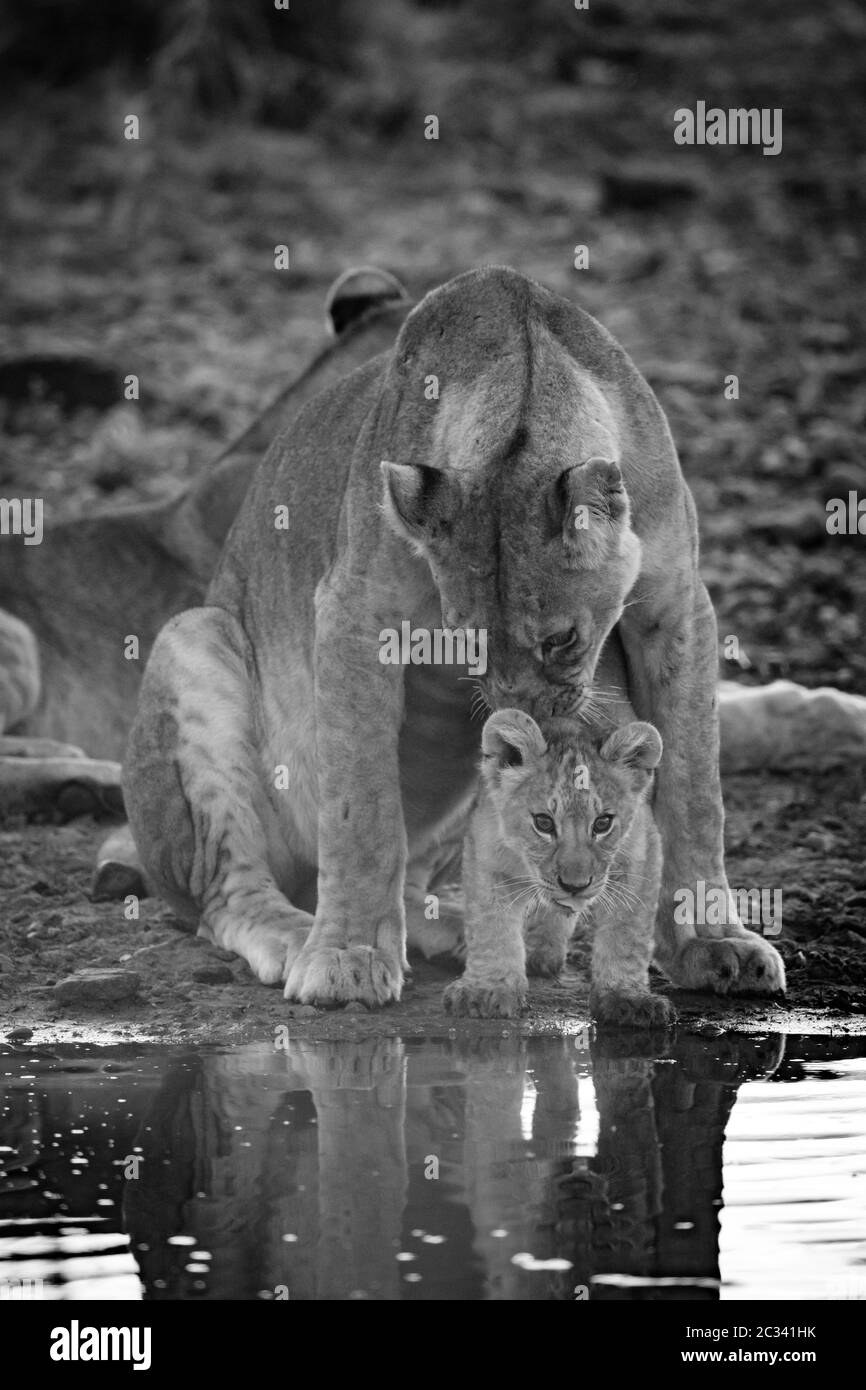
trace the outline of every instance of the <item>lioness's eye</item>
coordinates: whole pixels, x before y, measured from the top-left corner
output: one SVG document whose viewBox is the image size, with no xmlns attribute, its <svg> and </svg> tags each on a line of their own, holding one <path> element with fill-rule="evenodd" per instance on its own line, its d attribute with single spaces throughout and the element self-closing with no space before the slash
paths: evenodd
<svg viewBox="0 0 866 1390">
<path fill-rule="evenodd" d="M 613 814 L 603 814 L 595 819 L 592 825 L 592 833 L 596 836 L 602 836 L 608 833 L 612 826 L 614 818 Z"/>
<path fill-rule="evenodd" d="M 556 830 L 555 822 L 551 816 L 543 813 L 532 815 L 533 826 L 538 833 L 542 835 L 549 836 L 554 835 Z"/>
<path fill-rule="evenodd" d="M 545 639 L 542 643 L 542 649 L 545 653 L 555 651 L 563 651 L 574 645 L 577 639 L 576 629 L 572 627 L 563 632 L 554 634 Z"/>
</svg>

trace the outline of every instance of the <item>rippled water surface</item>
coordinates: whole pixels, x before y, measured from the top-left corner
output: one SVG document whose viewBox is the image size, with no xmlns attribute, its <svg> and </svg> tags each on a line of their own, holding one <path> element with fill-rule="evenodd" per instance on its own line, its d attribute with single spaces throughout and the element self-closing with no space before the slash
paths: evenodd
<svg viewBox="0 0 866 1390">
<path fill-rule="evenodd" d="M 152 1048 L 4 1048 L 0 1054 L 0 1298 L 539 1299 L 866 1298 L 866 1039 L 714 1037 L 681 1037 L 663 1054 L 631 1041 L 524 1039 L 379 1039 L 186 1051 Z"/>
</svg>

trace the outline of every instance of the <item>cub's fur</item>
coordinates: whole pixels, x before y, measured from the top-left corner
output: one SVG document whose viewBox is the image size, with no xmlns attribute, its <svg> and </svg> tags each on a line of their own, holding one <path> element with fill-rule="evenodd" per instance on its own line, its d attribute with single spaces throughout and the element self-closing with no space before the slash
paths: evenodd
<svg viewBox="0 0 866 1390">
<path fill-rule="evenodd" d="M 504 709 L 490 717 L 483 730 L 480 790 L 464 856 L 467 962 L 465 975 L 446 989 L 445 1002 L 450 1012 L 506 1017 L 521 1011 L 526 997 L 526 972 L 551 975 L 563 967 L 567 943 L 579 918 L 587 917 L 594 927 L 591 1008 L 599 1021 L 640 1026 L 666 1024 L 673 1015 L 667 999 L 650 994 L 648 976 L 661 871 L 660 841 L 646 797 L 662 753 L 661 737 L 650 723 L 632 721 L 611 731 L 592 733 L 584 723 L 558 718 L 537 723 L 522 710 Z M 525 939 L 527 916 L 538 902 L 547 909 L 539 927 Z"/>
</svg>

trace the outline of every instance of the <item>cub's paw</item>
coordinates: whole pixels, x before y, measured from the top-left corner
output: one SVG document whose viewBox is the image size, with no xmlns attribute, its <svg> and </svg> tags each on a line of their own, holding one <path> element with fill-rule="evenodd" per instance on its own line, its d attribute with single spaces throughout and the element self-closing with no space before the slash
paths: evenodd
<svg viewBox="0 0 866 1390">
<path fill-rule="evenodd" d="M 541 940 L 535 943 L 527 943 L 526 969 L 528 976 L 543 977 L 549 977 L 558 976 L 564 968 L 566 961 L 566 947 L 558 942 L 545 941 Z"/>
<path fill-rule="evenodd" d="M 344 948 L 318 947 L 307 944 L 289 969 L 285 992 L 286 999 L 330 1009 L 356 1001 L 375 1007 L 400 1000 L 403 978 L 399 958 L 385 950 L 362 945 Z"/>
<path fill-rule="evenodd" d="M 487 981 L 469 980 L 464 976 L 446 987 L 443 997 L 445 1011 L 454 1015 L 484 1018 L 506 1018 L 515 1017 L 525 1011 L 527 986 L 525 978 L 518 977 Z"/>
<path fill-rule="evenodd" d="M 666 997 L 648 993 L 632 993 L 617 991 L 593 992 L 590 1001 L 591 1010 L 598 1024 L 614 1027 L 645 1028 L 664 1028 L 672 1026 L 676 1020 L 676 1010 Z"/>
<path fill-rule="evenodd" d="M 760 936 L 751 932 L 743 936 L 719 938 L 696 938 L 685 944 L 666 972 L 673 982 L 683 988 L 725 995 L 784 995 L 786 985 L 784 964 L 777 950 Z"/>
</svg>

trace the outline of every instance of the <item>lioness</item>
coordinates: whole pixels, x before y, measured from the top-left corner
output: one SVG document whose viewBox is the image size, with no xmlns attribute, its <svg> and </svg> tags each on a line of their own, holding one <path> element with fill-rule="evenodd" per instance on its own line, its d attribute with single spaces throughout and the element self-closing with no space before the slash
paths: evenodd
<svg viewBox="0 0 866 1390">
<path fill-rule="evenodd" d="M 781 958 L 769 944 L 739 925 L 698 927 L 674 922 L 673 891 L 703 882 L 725 890 L 716 700 L 716 631 L 713 609 L 698 575 L 695 512 L 661 408 L 622 348 L 587 314 L 511 269 L 470 271 L 426 297 L 407 317 L 393 348 L 314 398 L 270 451 L 246 494 L 203 605 L 175 617 L 159 635 L 145 674 L 125 764 L 123 793 L 147 872 L 164 896 L 214 940 L 244 956 L 262 981 L 286 980 L 286 996 L 308 1002 L 381 1004 L 401 996 L 406 942 L 404 886 L 418 891 L 458 849 L 474 789 L 478 736 L 469 687 L 455 666 L 401 666 L 380 661 L 383 629 L 475 628 L 490 639 L 483 693 L 490 706 L 527 705 L 543 715 L 576 715 L 589 699 L 602 646 L 616 624 L 626 652 L 630 696 L 639 716 L 657 725 L 665 744 L 654 804 L 665 856 L 657 948 L 660 962 L 676 984 L 717 990 L 776 992 L 785 986 Z"/>
<path fill-rule="evenodd" d="M 527 973 L 556 973 L 565 963 L 566 947 L 579 918 L 591 918 L 593 937 L 591 1010 L 600 1022 L 641 1026 L 664 1026 L 674 1015 L 667 998 L 651 994 L 648 977 L 661 872 L 661 847 L 647 799 L 653 772 L 662 755 L 662 741 L 653 725 L 636 721 L 598 731 L 572 720 L 551 719 L 539 726 L 525 711 L 504 709 L 490 716 L 483 729 L 480 786 L 463 857 L 467 958 L 465 975 L 445 989 L 445 1007 L 453 1013 L 508 1017 L 520 1012 L 526 1001 Z M 536 902 L 546 910 L 526 951 L 523 926 Z"/>
</svg>

